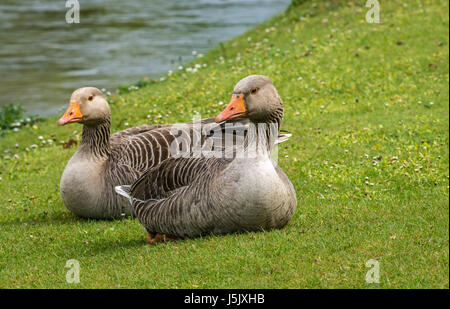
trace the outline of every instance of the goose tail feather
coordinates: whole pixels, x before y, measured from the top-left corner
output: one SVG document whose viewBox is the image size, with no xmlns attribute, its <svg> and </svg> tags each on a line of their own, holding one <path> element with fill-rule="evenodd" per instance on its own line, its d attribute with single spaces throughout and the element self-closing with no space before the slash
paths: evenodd
<svg viewBox="0 0 450 309">
<path fill-rule="evenodd" d="M 120 186 L 116 186 L 115 189 L 116 193 L 125 197 L 130 201 L 130 205 L 132 202 L 132 198 L 130 194 L 131 189 L 131 185 L 122 185 Z"/>
<path fill-rule="evenodd" d="M 286 134 L 279 134 L 277 139 L 275 143 L 275 144 L 279 144 L 288 140 L 292 135 L 293 134 L 284 133 Z"/>
</svg>

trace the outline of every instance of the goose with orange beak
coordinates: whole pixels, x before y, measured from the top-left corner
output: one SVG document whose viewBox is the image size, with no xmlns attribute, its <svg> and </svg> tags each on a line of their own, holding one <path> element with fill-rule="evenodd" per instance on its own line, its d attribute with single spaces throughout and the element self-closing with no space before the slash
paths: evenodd
<svg viewBox="0 0 450 309">
<path fill-rule="evenodd" d="M 296 194 L 293 186 L 284 172 L 271 157 L 271 152 L 276 141 L 283 114 L 283 105 L 276 89 L 268 77 L 260 75 L 251 75 L 239 81 L 234 89 L 230 103 L 214 120 L 220 123 L 245 118 L 252 124 L 264 124 L 256 130 L 249 130 L 246 136 L 245 149 L 249 152 L 247 156 L 235 156 L 231 158 L 170 158 L 146 171 L 133 185 L 118 186 L 115 191 L 127 197 L 130 201 L 134 212 L 148 233 L 148 241 L 153 243 L 159 240 L 171 240 L 183 238 L 192 238 L 210 234 L 221 234 L 250 231 L 266 231 L 284 227 L 293 216 L 296 206 Z"/>
</svg>

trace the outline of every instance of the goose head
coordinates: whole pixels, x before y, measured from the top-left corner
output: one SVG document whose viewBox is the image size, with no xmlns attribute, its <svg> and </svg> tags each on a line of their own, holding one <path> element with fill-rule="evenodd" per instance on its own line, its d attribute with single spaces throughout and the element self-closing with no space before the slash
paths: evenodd
<svg viewBox="0 0 450 309">
<path fill-rule="evenodd" d="M 102 92 L 98 89 L 94 87 L 83 87 L 85 88 L 80 88 L 74 91 L 71 97 L 67 111 L 64 114 L 58 121 L 58 125 L 65 125 L 71 123 L 81 123 L 94 126 L 103 122 L 110 118 L 110 108 Z"/>
<path fill-rule="evenodd" d="M 255 123 L 261 123 L 276 122 L 280 123 L 283 115 L 283 108 L 281 99 L 276 89 L 268 77 L 261 75 L 251 75 L 244 78 L 237 83 L 234 89 L 231 100 L 227 107 L 216 117 L 215 121 L 219 123 L 228 120 L 240 118 L 246 118 Z"/>
</svg>

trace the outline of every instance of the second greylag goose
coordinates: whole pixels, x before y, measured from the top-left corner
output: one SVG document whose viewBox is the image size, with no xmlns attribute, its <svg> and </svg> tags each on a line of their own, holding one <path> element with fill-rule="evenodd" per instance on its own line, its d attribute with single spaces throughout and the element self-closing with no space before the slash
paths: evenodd
<svg viewBox="0 0 450 309">
<path fill-rule="evenodd" d="M 128 198 L 136 215 L 148 233 L 148 241 L 153 242 L 164 239 L 191 238 L 211 233 L 220 234 L 247 231 L 255 231 L 268 230 L 285 226 L 293 216 L 296 206 L 296 196 L 294 188 L 286 175 L 271 157 L 271 153 L 283 115 L 282 102 L 273 84 L 266 76 L 252 75 L 240 80 L 235 87 L 231 101 L 226 108 L 215 120 L 219 123 L 233 119 L 248 118 L 251 123 L 249 131 L 246 136 L 242 155 L 233 151 L 233 157 L 195 158 L 170 158 L 146 171 L 134 184 L 116 187 L 116 191 Z"/>
</svg>

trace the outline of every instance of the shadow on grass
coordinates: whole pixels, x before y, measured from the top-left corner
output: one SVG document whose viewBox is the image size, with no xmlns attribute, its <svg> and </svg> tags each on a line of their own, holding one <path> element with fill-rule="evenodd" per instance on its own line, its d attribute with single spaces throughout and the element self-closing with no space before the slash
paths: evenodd
<svg viewBox="0 0 450 309">
<path fill-rule="evenodd" d="M 96 254 L 101 254 L 113 251 L 132 249 L 166 250 L 170 250 L 174 247 L 179 247 L 188 246 L 197 241 L 204 241 L 213 240 L 220 236 L 211 235 L 207 235 L 200 237 L 196 238 L 192 238 L 182 239 L 175 241 L 160 242 L 152 244 L 150 244 L 146 241 L 145 232 L 143 231 L 139 236 L 133 235 L 132 238 L 115 239 L 113 240 L 103 239 L 95 241 L 89 243 L 91 249 L 89 254 L 86 256 L 93 256 Z"/>
<path fill-rule="evenodd" d="M 88 257 L 90 257 L 105 253 L 112 252 L 116 252 L 120 250 L 125 250 L 143 248 L 147 246 L 153 246 L 148 244 L 147 244 L 144 237 L 138 237 L 140 238 L 133 237 L 135 238 L 129 238 L 117 240 L 107 240 L 103 239 L 96 241 L 90 242 L 88 246 L 90 250 L 81 255 Z"/>
<path fill-rule="evenodd" d="M 95 219 L 91 219 L 79 217 L 67 211 L 63 210 L 58 210 L 47 213 L 31 214 L 25 217 L 18 217 L 0 221 L 1 226 L 18 226 L 23 225 L 38 226 L 42 226 L 58 224 L 65 225 L 77 225 L 87 223 L 106 223 L 111 222 L 111 223 L 127 219 L 132 219 L 132 217 L 128 217 L 123 219 L 115 219 L 117 220 L 109 219 L 105 220 Z"/>
</svg>

